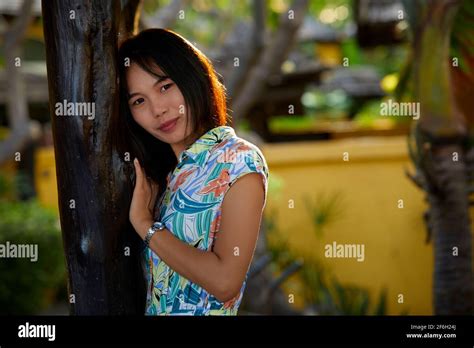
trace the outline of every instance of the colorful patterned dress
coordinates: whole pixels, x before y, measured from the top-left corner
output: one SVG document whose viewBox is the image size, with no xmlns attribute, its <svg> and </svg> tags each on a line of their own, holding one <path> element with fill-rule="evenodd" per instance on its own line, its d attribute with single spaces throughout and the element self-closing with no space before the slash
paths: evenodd
<svg viewBox="0 0 474 348">
<path fill-rule="evenodd" d="M 208 131 L 180 154 L 177 166 L 167 177 L 168 187 L 157 202 L 157 215 L 154 219 L 163 222 L 168 230 L 181 240 L 198 249 L 210 251 L 214 240 L 218 235 L 221 216 L 221 206 L 226 193 L 236 180 L 248 173 L 260 173 L 263 181 L 266 205 L 269 172 L 265 159 L 258 147 L 247 141 L 236 136 L 234 129 L 228 126 L 219 126 Z M 236 315 L 241 302 L 247 279 L 247 275 L 238 295 L 225 303 L 221 302 L 199 285 L 188 280 L 173 270 L 150 249 L 145 247 L 143 254 L 144 268 L 148 286 L 146 304 L 146 315 Z"/>
</svg>

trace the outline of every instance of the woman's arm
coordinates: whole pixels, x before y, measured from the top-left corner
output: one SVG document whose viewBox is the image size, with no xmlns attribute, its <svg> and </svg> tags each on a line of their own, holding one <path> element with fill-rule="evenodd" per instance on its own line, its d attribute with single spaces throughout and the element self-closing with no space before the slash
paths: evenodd
<svg viewBox="0 0 474 348">
<path fill-rule="evenodd" d="M 222 206 L 221 225 L 212 251 L 204 251 L 193 247 L 175 237 L 168 229 L 156 232 L 150 242 L 150 248 L 172 269 L 187 279 L 201 286 L 217 298 L 220 302 L 225 302 L 233 298 L 239 293 L 252 259 L 255 248 L 261 221 L 264 199 L 264 189 L 260 174 L 252 173 L 243 176 L 229 189 L 224 198 Z M 153 221 L 150 216 L 134 224 L 135 229 L 143 239 Z"/>
</svg>

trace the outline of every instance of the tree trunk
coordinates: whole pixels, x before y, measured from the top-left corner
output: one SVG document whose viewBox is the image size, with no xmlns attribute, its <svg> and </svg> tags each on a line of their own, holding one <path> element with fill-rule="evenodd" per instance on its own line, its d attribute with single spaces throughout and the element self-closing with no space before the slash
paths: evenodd
<svg viewBox="0 0 474 348">
<path fill-rule="evenodd" d="M 473 306 L 473 283 L 471 237 L 469 211 L 466 160 L 464 144 L 466 139 L 466 126 L 456 106 L 450 86 L 449 65 L 449 43 L 452 24 L 460 1 L 446 0 L 418 1 L 418 27 L 415 31 L 414 53 L 415 101 L 420 103 L 420 118 L 414 128 L 415 132 L 417 152 L 414 157 L 417 173 L 418 183 L 426 191 L 430 206 L 428 214 L 428 229 L 434 240 L 434 310 L 436 314 L 472 314 Z"/>
<path fill-rule="evenodd" d="M 143 274 L 140 263 L 140 239 L 133 230 L 128 219 L 128 210 L 132 192 L 120 160 L 112 151 L 108 131 L 113 113 L 118 111 L 118 99 L 116 55 L 120 14 L 120 2 L 112 0 L 95 1 L 79 0 L 43 0 L 42 4 L 47 60 L 50 105 L 58 185 L 60 217 L 68 272 L 68 289 L 71 315 L 99 315 L 142 314 L 144 310 L 145 289 Z M 82 116 L 77 113 L 71 116 L 56 115 L 56 103 L 87 103 L 88 111 L 95 110 L 95 115 Z"/>
<path fill-rule="evenodd" d="M 438 190 L 429 190 L 428 195 L 428 201 L 431 209 L 429 214 L 434 243 L 435 260 L 434 279 L 434 309 L 436 314 L 443 315 L 461 315 L 472 314 L 473 294 L 473 283 L 472 272 L 470 220 L 469 216 L 466 173 L 467 173 L 464 158 L 460 158 L 458 162 L 453 162 L 453 153 L 461 154 L 463 150 L 460 146 L 453 145 L 435 146 L 432 151 L 432 155 L 426 164 L 432 168 L 430 175 L 434 176 L 439 184 Z"/>
</svg>

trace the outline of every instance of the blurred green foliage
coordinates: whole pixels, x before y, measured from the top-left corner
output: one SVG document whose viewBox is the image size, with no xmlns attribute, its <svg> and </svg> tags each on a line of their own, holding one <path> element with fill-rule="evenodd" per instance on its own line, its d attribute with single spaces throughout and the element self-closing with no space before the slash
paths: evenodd
<svg viewBox="0 0 474 348">
<path fill-rule="evenodd" d="M 348 38 L 341 43 L 342 56 L 348 58 L 349 67 L 360 65 L 373 66 L 381 76 L 384 76 L 395 72 L 399 72 L 403 67 L 408 56 L 410 48 L 408 44 L 401 44 L 393 46 L 379 46 L 369 49 L 363 49 L 359 47 L 355 38 Z"/>
<path fill-rule="evenodd" d="M 371 304 L 371 299 L 368 290 L 363 288 L 351 285 L 344 285 L 338 282 L 336 278 L 330 278 L 326 269 L 319 262 L 315 261 L 311 263 L 311 267 L 303 267 L 300 273 L 300 276 L 304 284 L 304 289 L 303 293 L 306 303 L 310 303 L 313 310 L 319 315 L 386 315 L 386 291 L 382 290 L 375 304 Z"/>
<path fill-rule="evenodd" d="M 474 74 L 467 61 L 472 59 L 474 55 L 474 29 L 472 24 L 474 16 L 474 1 L 469 0 L 462 1 L 454 22 L 451 34 L 451 56 L 459 58 L 459 65 L 464 72 L 468 75 Z"/>
<path fill-rule="evenodd" d="M 253 23 L 253 12 L 254 8 L 253 1 L 249 0 L 242 1 L 224 0 L 192 0 L 188 6 L 183 8 L 185 18 L 177 20 L 174 24 L 171 29 L 175 30 L 192 42 L 196 42 L 198 47 L 201 45 L 205 48 L 218 47 L 237 22 L 242 21 L 249 23 Z M 309 4 L 308 15 L 319 17 L 323 9 L 336 11 L 337 8 L 344 7 L 347 14 L 342 18 L 335 18 L 335 20 L 327 24 L 336 28 L 341 28 L 350 20 L 352 15 L 351 0 L 311 0 Z M 267 9 L 266 22 L 266 26 L 271 30 L 275 30 L 278 26 L 280 15 L 289 10 L 292 1 L 288 0 L 266 0 Z M 143 10 L 146 14 L 151 15 L 170 4 L 171 0 L 148 0 L 144 2 Z"/>
<path fill-rule="evenodd" d="M 251 6 L 248 1 L 216 0 L 192 0 L 188 6 L 182 8 L 183 12 L 184 18 L 179 17 L 170 28 L 197 45 L 198 49 L 205 50 L 214 47 L 219 47 L 237 20 L 251 21 Z M 159 1 L 144 1 L 144 12 L 149 15 L 152 15 L 164 7 L 170 4 L 171 0 Z"/>
<path fill-rule="evenodd" d="M 315 114 L 316 118 L 333 119 L 341 118 L 341 114 L 344 116 L 348 111 L 352 105 L 352 102 L 348 95 L 341 89 L 335 89 L 326 93 L 314 87 L 308 87 L 302 96 L 301 100 L 307 114 Z"/>
<path fill-rule="evenodd" d="M 11 244 L 26 244 L 38 246 L 38 259 L 35 263 L 26 258 L 5 258 L 0 261 L 0 314 L 34 314 L 44 309 L 54 298 L 58 289 L 65 286 L 65 261 L 60 230 L 55 215 L 41 207 L 37 201 L 33 200 L 25 202 L 0 202 L 0 243 L 5 245 L 7 241 Z"/>
<path fill-rule="evenodd" d="M 364 127 L 370 127 L 374 121 L 380 118 L 380 106 L 381 100 L 371 101 L 366 103 L 358 112 L 354 118 L 354 120 L 359 126 Z"/>
<path fill-rule="evenodd" d="M 315 118 L 311 115 L 293 115 L 289 116 L 274 116 L 269 119 L 269 128 L 272 133 L 276 133 L 284 131 L 295 131 L 300 130 L 302 131 L 310 129 L 314 124 Z"/>
<path fill-rule="evenodd" d="M 63 251 L 62 241 L 58 218 L 55 213 L 42 207 L 36 200 L 18 201 L 7 198 L 12 189 L 5 178 L 0 175 L 0 244 L 7 246 L 7 241 L 11 245 L 37 245 L 37 260 L 33 261 L 29 258 L 0 258 L 0 314 L 14 314 L 19 315 L 36 314 L 45 309 L 59 295 L 64 296 L 66 284 L 65 258 Z"/>
</svg>

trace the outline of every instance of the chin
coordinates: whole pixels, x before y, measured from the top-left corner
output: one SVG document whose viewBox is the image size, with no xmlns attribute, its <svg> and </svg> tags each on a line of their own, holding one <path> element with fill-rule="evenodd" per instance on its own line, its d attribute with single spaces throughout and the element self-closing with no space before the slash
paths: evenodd
<svg viewBox="0 0 474 348">
<path fill-rule="evenodd" d="M 171 133 L 166 133 L 159 131 L 155 131 L 154 136 L 160 140 L 166 143 L 171 144 L 181 143 L 184 139 L 185 138 L 184 133 L 184 128 L 182 129 L 179 128 L 177 129 Z"/>
</svg>

